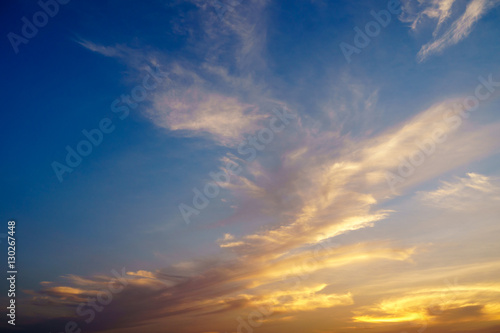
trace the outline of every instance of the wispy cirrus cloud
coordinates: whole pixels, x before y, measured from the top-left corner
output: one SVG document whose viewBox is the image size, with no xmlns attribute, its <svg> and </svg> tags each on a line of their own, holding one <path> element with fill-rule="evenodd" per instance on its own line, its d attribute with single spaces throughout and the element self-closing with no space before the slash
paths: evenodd
<svg viewBox="0 0 500 333">
<path fill-rule="evenodd" d="M 155 96 L 153 107 L 147 112 L 156 125 L 172 131 L 179 131 L 185 136 L 202 136 L 207 135 L 220 145 L 229 146 L 236 146 L 243 140 L 245 136 L 254 132 L 259 128 L 260 121 L 268 117 L 261 112 L 257 106 L 240 102 L 237 98 L 214 93 L 208 93 L 194 87 L 177 93 Z"/>
<path fill-rule="evenodd" d="M 117 58 L 128 66 L 136 76 L 144 75 L 144 71 L 156 67 L 167 73 L 165 81 L 156 89 L 154 95 L 148 97 L 151 106 L 143 108 L 143 114 L 156 125 L 169 130 L 172 134 L 187 137 L 206 137 L 219 145 L 231 147 L 239 145 L 246 135 L 254 133 L 260 127 L 260 122 L 270 114 L 271 108 L 262 104 L 269 104 L 270 99 L 261 83 L 256 82 L 255 78 L 266 66 L 263 56 L 266 37 L 265 31 L 266 25 L 264 11 L 267 1 L 259 0 L 244 2 L 225 11 L 222 18 L 217 11 L 217 3 L 194 0 L 190 0 L 197 8 L 190 16 L 197 18 L 200 25 L 200 38 L 188 38 L 185 47 L 192 55 L 202 59 L 201 63 L 193 65 L 191 61 L 184 59 L 173 61 L 167 56 L 148 48 L 142 49 L 132 48 L 124 44 L 104 45 L 85 39 L 76 40 L 77 43 L 91 51 L 109 57 Z M 227 64 L 234 66 L 232 73 L 228 72 Z M 226 65 L 221 67 L 221 58 Z M 252 103 L 247 102 L 251 97 Z"/>
<path fill-rule="evenodd" d="M 476 23 L 493 8 L 500 3 L 498 0 L 472 0 L 467 3 L 463 12 L 459 15 L 453 15 L 456 10 L 458 2 L 454 0 L 426 0 L 415 3 L 407 1 L 403 7 L 403 12 L 400 19 L 411 24 L 412 29 L 416 30 L 421 25 L 425 17 L 436 21 L 433 36 L 433 40 L 423 45 L 417 55 L 417 60 L 420 62 L 424 61 L 434 54 L 438 54 L 442 52 L 447 48 L 458 43 L 469 36 Z M 444 29 L 445 24 L 454 17 L 454 20 Z"/>
<path fill-rule="evenodd" d="M 410 23 L 413 30 L 416 30 L 425 18 L 437 19 L 437 23 L 433 35 L 435 36 L 439 31 L 443 23 L 450 18 L 452 12 L 452 8 L 456 0 L 422 0 L 417 2 L 413 2 L 405 1 L 403 5 L 403 11 L 400 18 L 402 21 Z"/>
<path fill-rule="evenodd" d="M 442 208 L 460 211 L 469 211 L 472 209 L 478 209 L 488 202 L 496 202 L 500 201 L 500 187 L 497 179 L 474 173 L 468 173 L 466 178 L 457 177 L 456 182 L 442 182 L 442 186 L 437 190 L 430 192 L 420 192 L 419 197 L 424 203 L 434 206 Z"/>
<path fill-rule="evenodd" d="M 122 45 L 112 46 L 106 46 L 97 44 L 87 40 L 77 40 L 77 43 L 91 51 L 95 52 L 108 57 L 114 57 L 118 58 L 125 57 L 129 54 L 128 48 Z"/>
</svg>

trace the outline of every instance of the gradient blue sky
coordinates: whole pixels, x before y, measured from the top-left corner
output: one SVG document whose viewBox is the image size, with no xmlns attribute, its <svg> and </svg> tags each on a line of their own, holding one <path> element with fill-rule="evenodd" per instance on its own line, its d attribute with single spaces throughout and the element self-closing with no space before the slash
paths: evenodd
<svg viewBox="0 0 500 333">
<path fill-rule="evenodd" d="M 334 294 L 352 293 L 355 299 L 342 305 L 334 322 L 328 319 L 336 304 L 278 311 L 285 320 L 266 323 L 257 329 L 263 332 L 296 329 L 311 320 L 317 323 L 309 332 L 348 332 L 361 322 L 385 333 L 398 328 L 381 326 L 373 309 L 386 296 L 367 293 L 380 287 L 386 273 L 402 274 L 391 284 L 400 296 L 418 288 L 445 287 L 443 280 L 463 277 L 465 286 L 498 283 L 500 268 L 498 226 L 500 124 L 498 90 L 494 91 L 437 149 L 395 192 L 390 190 L 384 175 L 397 169 L 400 159 L 416 149 L 415 142 L 427 139 L 451 104 L 475 93 L 479 76 L 500 82 L 500 8 L 498 0 L 437 0 L 403 1 L 401 14 L 391 14 L 391 22 L 348 62 L 341 51 L 340 43 L 354 44 L 355 30 L 373 20 L 370 12 L 387 8 L 387 1 L 279 1 L 255 0 L 238 3 L 221 13 L 211 1 L 72 1 L 59 7 L 59 12 L 15 53 L 6 35 L 10 32 L 21 34 L 22 16 L 31 17 L 41 8 L 33 1 L 3 2 L 0 7 L 3 36 L 0 68 L 3 78 L 2 101 L 0 221 L 17 220 L 19 288 L 27 291 L 18 297 L 26 304 L 25 325 L 45 325 L 33 299 L 44 296 L 54 305 L 65 296 L 51 292 L 49 286 L 73 285 L 64 276 L 109 276 L 112 269 L 133 272 L 169 272 L 194 278 L 206 275 L 204 271 L 234 264 L 246 284 L 235 286 L 221 277 L 212 295 L 201 290 L 198 298 L 223 300 L 249 294 L 270 295 L 271 291 L 252 286 L 273 282 L 279 274 L 251 275 L 240 262 L 259 268 L 270 254 L 290 256 L 329 238 L 349 255 L 353 246 L 371 253 L 404 253 L 377 266 L 370 259 L 365 267 L 325 265 L 304 287 L 322 282 Z M 285 109 L 297 117 L 250 163 L 242 163 L 244 171 L 186 225 L 177 206 L 191 203 L 194 187 L 202 188 L 227 159 L 238 161 L 238 144 L 267 125 L 273 108 Z M 139 314 L 123 326 L 146 325 L 152 333 L 170 319 L 176 332 L 237 332 L 237 313 L 248 313 L 253 303 L 247 298 L 248 305 L 225 310 L 208 320 L 212 326 L 203 329 L 185 324 L 197 314 L 170 314 L 180 305 L 168 299 L 159 302 L 167 308 L 157 315 Z M 84 137 L 80 131 L 96 128 L 103 117 L 111 119 L 116 128 L 60 183 L 50 165 L 55 161 L 64 162 L 67 144 L 74 148 Z M 115 99 L 132 91 L 154 67 L 170 76 L 122 121 L 109 107 Z M 487 297 L 463 293 L 471 299 L 450 307 L 451 314 L 466 306 L 482 306 L 482 314 L 471 313 L 471 331 L 499 324 L 500 313 L 483 306 L 499 296 L 497 284 Z M 103 312 L 104 323 L 84 330 L 114 333 Z M 470 278 L 468 274 L 480 263 L 492 273 Z M 344 226 L 347 220 L 370 215 L 363 224 Z M 310 229 L 282 230 L 300 224 L 306 215 Z M 352 277 L 355 270 L 372 276 L 371 280 Z M 447 327 L 448 319 L 433 319 L 437 327 Z M 426 271 L 448 268 L 446 275 Z M 410 320 L 400 320 L 401 327 L 409 327 Z M 402 288 L 397 281 L 413 281 Z M 453 271 L 460 263 L 467 267 Z"/>
</svg>

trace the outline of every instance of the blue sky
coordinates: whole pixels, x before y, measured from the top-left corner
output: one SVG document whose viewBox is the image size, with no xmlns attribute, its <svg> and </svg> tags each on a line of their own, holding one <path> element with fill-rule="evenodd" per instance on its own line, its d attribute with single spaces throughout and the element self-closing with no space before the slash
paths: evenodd
<svg viewBox="0 0 500 333">
<path fill-rule="evenodd" d="M 452 320 L 462 312 L 471 331 L 490 333 L 500 322 L 497 279 L 500 268 L 498 254 L 499 142 L 499 8 L 497 0 L 428 0 L 395 2 L 396 11 L 390 12 L 391 1 L 202 1 L 70 1 L 59 8 L 27 43 L 12 45 L 12 33 L 23 37 L 23 16 L 33 23 L 33 15 L 43 10 L 37 2 L 23 1 L 1 5 L 3 36 L 0 69 L 4 77 L 1 143 L 1 221 L 17 220 L 20 301 L 27 314 L 19 321 L 24 328 L 62 330 L 67 319 L 75 317 L 83 331 L 112 332 L 160 331 L 165 322 L 176 332 L 238 332 L 238 317 L 265 303 L 276 308 L 257 328 L 264 333 L 279 330 L 297 331 L 313 319 L 310 332 L 346 332 L 368 326 L 381 333 L 407 329 L 415 321 L 428 323 L 428 330 L 454 331 Z M 131 284 L 89 325 L 73 309 L 96 292 L 96 285 L 124 267 Z M 334 250 L 322 248 L 322 258 L 295 293 L 282 291 L 286 299 L 277 297 L 275 282 L 288 276 L 313 246 L 326 242 L 336 244 Z M 82 131 L 97 129 L 104 118 L 114 127 L 75 168 L 58 178 L 53 161 L 66 165 L 67 146 L 74 150 L 85 137 Z M 194 188 L 202 190 L 211 180 L 210 173 L 226 172 L 228 163 L 240 166 L 242 171 L 223 184 L 217 184 L 218 194 L 202 209 L 193 204 Z M 424 311 L 431 298 L 413 296 L 446 287 L 442 280 L 464 279 L 458 296 L 442 305 L 440 315 L 430 315 Z M 366 33 L 366 23 L 375 22 L 372 12 L 385 12 L 390 21 L 370 38 L 369 44 L 347 59 L 340 45 L 356 46 L 357 28 Z M 249 163 L 243 150 L 251 146 L 249 139 L 265 132 L 273 135 Z M 125 107 L 122 97 L 135 92 L 147 92 L 125 115 L 111 105 Z M 129 305 L 135 292 L 143 294 L 148 305 L 143 312 Z M 470 95 L 480 102 L 475 110 L 453 108 L 467 100 Z M 401 165 L 420 154 L 410 175 L 402 176 Z M 377 293 L 390 272 L 394 279 L 386 293 Z M 210 318 L 206 328 L 189 323 L 193 318 Z M 186 220 L 180 205 L 198 211 Z M 426 152 L 421 142 L 434 142 L 432 152 Z M 131 310 L 135 315 L 117 325 L 117 321 Z M 370 275 L 371 279 L 353 277 L 355 270 Z M 167 276 L 181 276 L 191 282 L 172 280 Z M 336 320 L 329 320 L 328 311 L 337 311 Z M 275 131 L 272 124 L 283 124 L 282 131 Z M 155 88 L 146 88 L 145 81 L 154 82 Z"/>
</svg>

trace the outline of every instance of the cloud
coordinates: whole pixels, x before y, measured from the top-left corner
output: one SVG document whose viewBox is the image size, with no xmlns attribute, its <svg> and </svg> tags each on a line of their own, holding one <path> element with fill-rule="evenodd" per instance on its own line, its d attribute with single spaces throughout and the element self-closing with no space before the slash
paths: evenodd
<svg viewBox="0 0 500 333">
<path fill-rule="evenodd" d="M 156 125 L 169 130 L 172 134 L 185 137 L 202 137 L 212 140 L 218 145 L 232 147 L 236 146 L 244 140 L 246 135 L 252 134 L 261 127 L 261 122 L 270 116 L 272 107 L 280 106 L 280 102 L 275 102 L 260 94 L 259 88 L 252 87 L 248 80 L 235 77 L 215 66 L 204 64 L 200 67 L 194 67 L 188 68 L 178 63 L 169 63 L 153 52 L 142 52 L 123 46 L 104 47 L 87 41 L 83 41 L 79 43 L 92 51 L 108 56 L 118 58 L 126 62 L 135 73 L 134 77 L 140 80 L 150 73 L 154 72 L 153 67 L 157 67 L 163 81 L 156 88 L 142 105 L 142 113 Z M 253 88 L 252 95 L 258 95 L 253 104 L 242 101 L 242 92 L 248 93 Z M 225 91 L 227 86 L 232 86 L 240 91 L 229 93 Z M 204 78 L 208 76 L 215 81 L 220 80 L 221 85 L 215 85 Z"/>
<path fill-rule="evenodd" d="M 172 131 L 183 131 L 185 136 L 200 136 L 207 135 L 216 142 L 225 146 L 236 146 L 243 141 L 246 135 L 254 133 L 259 127 L 259 122 L 268 116 L 262 113 L 257 106 L 243 103 L 236 98 L 215 93 L 208 93 L 194 87 L 175 94 L 159 94 L 155 96 L 153 107 L 147 112 L 156 125 L 166 128 Z"/>
<path fill-rule="evenodd" d="M 366 133 L 354 138 L 338 130 L 313 128 L 301 117 L 283 135 L 283 144 L 262 152 L 260 161 L 243 165 L 244 171 L 224 186 L 239 203 L 234 219 L 247 224 L 237 232 L 223 233 L 216 242 L 220 249 L 219 255 L 185 261 L 155 270 L 136 270 L 126 272 L 128 285 L 98 317 L 90 330 L 131 327 L 143 332 L 145 324 L 158 326 L 157 332 L 163 330 L 163 321 L 169 321 L 170 327 L 192 327 L 196 317 L 232 316 L 259 306 L 273 306 L 275 314 L 293 311 L 294 315 L 326 308 L 356 306 L 363 286 L 352 284 L 346 290 L 332 291 L 333 279 L 338 271 L 350 267 L 369 267 L 383 263 L 397 271 L 413 262 L 421 247 L 407 244 L 397 244 L 398 240 L 378 240 L 330 245 L 343 236 L 377 226 L 388 218 L 394 210 L 379 208 L 381 204 L 393 196 L 386 182 L 385 173 L 398 168 L 402 158 L 407 158 L 434 132 L 439 130 L 449 138 L 420 171 L 406 180 L 401 192 L 458 166 L 491 153 L 498 145 L 494 133 L 498 133 L 498 123 L 472 130 L 466 127 L 458 136 L 456 129 L 443 121 L 443 113 L 458 114 L 451 107 L 454 101 L 442 101 L 402 123 L 372 136 Z M 156 65 L 166 73 L 165 80 L 148 100 L 143 112 L 153 123 L 175 135 L 190 137 L 204 137 L 221 146 L 234 147 L 247 135 L 255 132 L 268 115 L 269 105 L 287 105 L 269 98 L 264 87 L 260 86 L 250 65 L 258 69 L 266 67 L 261 58 L 266 34 L 256 26 L 266 1 L 245 2 L 227 13 L 222 21 L 206 1 L 194 1 L 205 16 L 202 24 L 206 29 L 206 38 L 192 47 L 210 45 L 201 65 L 194 65 L 184 61 L 173 62 L 152 52 L 138 52 L 123 46 L 105 47 L 89 42 L 80 43 L 91 51 L 124 60 L 136 71 Z M 113 276 L 81 277 L 70 275 L 64 283 L 44 283 L 40 290 L 31 292 L 32 306 L 64 309 L 64 317 L 75 316 L 75 307 L 87 297 L 93 297 L 112 280 Z M 359 102 L 356 107 L 360 115 L 376 107 L 379 89 L 367 89 L 352 84 L 347 91 Z M 426 312 L 409 310 L 403 313 L 387 308 L 382 314 L 378 308 L 369 307 L 358 318 L 409 318 Z M 450 15 L 451 5 L 440 7 L 439 24 L 444 24 Z M 463 309 L 467 313 L 489 313 L 486 307 Z M 453 317 L 463 306 L 459 304 L 444 310 Z M 220 58 L 229 57 L 231 71 L 220 66 Z M 237 37 L 238 43 L 227 48 L 229 35 Z M 229 154 L 222 159 L 242 162 L 239 157 Z M 346 115 L 353 106 L 343 103 Z M 371 280 L 364 288 L 374 287 Z M 220 327 L 212 327 L 214 331 L 221 331 Z"/>
<path fill-rule="evenodd" d="M 302 311 L 312 311 L 319 308 L 329 308 L 341 305 L 352 305 L 354 302 L 351 294 L 349 293 L 340 295 L 334 294 L 326 294 L 321 292 L 326 286 L 326 284 L 323 284 L 305 288 L 299 288 L 292 290 L 285 290 L 276 292 L 272 292 L 261 297 L 254 299 L 250 298 L 250 306 L 257 307 L 263 306 L 272 308 L 274 312 L 288 313 Z"/>
<path fill-rule="evenodd" d="M 419 2 L 419 9 L 414 8 L 415 5 L 408 2 L 403 6 L 404 11 L 401 17 L 403 21 L 410 22 L 413 30 L 416 30 L 424 18 L 426 17 L 437 21 L 433 35 L 433 40 L 422 46 L 417 55 L 417 59 L 420 63 L 433 55 L 438 54 L 448 47 L 456 44 L 468 37 L 476 23 L 490 10 L 500 3 L 498 0 L 472 0 L 468 2 L 463 13 L 450 24 L 446 30 L 442 27 L 452 16 L 455 0 L 428 0 Z"/>
<path fill-rule="evenodd" d="M 403 11 L 400 18 L 402 21 L 411 23 L 411 28 L 415 31 L 425 17 L 437 19 L 437 24 L 433 35 L 435 36 L 444 22 L 449 19 L 452 13 L 452 8 L 456 0 L 422 0 L 424 1 L 413 2 L 405 1 L 403 4 Z"/>
<path fill-rule="evenodd" d="M 202 137 L 211 140 L 221 146 L 234 147 L 244 140 L 245 136 L 253 133 L 260 128 L 260 122 L 269 116 L 272 108 L 271 104 L 278 105 L 282 102 L 273 103 L 262 83 L 257 82 L 256 77 L 267 67 L 263 57 L 266 35 L 266 16 L 263 14 L 268 1 L 260 0 L 237 2 L 213 2 L 190 0 L 192 4 L 189 17 L 196 20 L 200 38 L 188 38 L 183 48 L 186 53 L 202 61 L 196 62 L 178 56 L 174 62 L 169 56 L 148 47 L 132 48 L 126 44 L 104 45 L 84 39 L 75 40 L 78 44 L 93 52 L 118 59 L 128 65 L 132 79 L 141 82 L 145 74 L 156 67 L 163 72 L 165 80 L 152 93 L 142 105 L 143 114 L 156 125 L 169 130 L 171 134 L 186 137 Z M 172 3 L 176 10 L 186 10 L 178 3 Z"/>
<path fill-rule="evenodd" d="M 431 206 L 457 211 L 465 211 L 478 210 L 484 208 L 484 204 L 489 202 L 496 205 L 500 200 L 500 187 L 497 179 L 474 173 L 468 173 L 466 178 L 457 178 L 455 182 L 442 182 L 443 185 L 437 190 L 429 192 L 419 192 L 418 196 L 420 200 Z"/>
<path fill-rule="evenodd" d="M 114 46 L 107 46 L 99 45 L 90 41 L 86 40 L 78 40 L 77 43 L 84 47 L 93 52 L 95 52 L 108 57 L 120 58 L 126 56 L 128 52 L 127 51 L 128 48 L 122 45 Z"/>
<path fill-rule="evenodd" d="M 500 319 L 498 311 L 500 304 L 498 300 L 500 289 L 498 285 L 484 284 L 486 285 L 466 285 L 450 286 L 439 288 L 417 290 L 400 297 L 388 298 L 373 306 L 369 306 L 357 311 L 353 320 L 372 323 L 405 322 L 410 322 L 415 321 L 432 324 L 447 322 L 457 322 L 476 321 L 478 317 L 485 317 L 481 319 L 496 320 Z"/>
<path fill-rule="evenodd" d="M 362 296 L 363 285 L 356 284 L 343 291 L 333 290 L 328 276 L 348 267 L 371 267 L 376 263 L 384 263 L 393 269 L 412 263 L 421 246 L 396 244 L 396 239 L 336 244 L 336 240 L 348 234 L 371 228 L 385 220 L 394 211 L 377 207 L 391 196 L 383 173 L 400 165 L 399 157 L 412 153 L 418 142 L 426 139 L 433 130 L 440 129 L 449 136 L 443 156 L 436 156 L 438 163 L 430 160 L 425 172 L 408 180 L 408 188 L 464 163 L 491 152 L 495 145 L 484 147 L 485 135 L 492 139 L 491 131 L 469 129 L 465 125 L 460 136 L 454 136 L 456 129 L 442 126 L 442 113 L 450 110 L 448 102 L 439 103 L 398 125 L 372 137 L 353 138 L 326 131 L 320 132 L 311 131 L 300 119 L 280 149 L 281 153 L 263 151 L 263 162 L 246 164 L 243 172 L 226 186 L 251 214 L 236 215 L 259 227 L 239 233 L 223 233 L 216 242 L 220 247 L 220 253 L 209 258 L 186 261 L 162 269 L 128 271 L 126 277 L 128 284 L 96 319 L 91 330 L 103 330 L 109 328 L 134 327 L 154 323 L 160 327 L 165 320 L 180 326 L 196 317 L 236 316 L 238 312 L 269 304 L 275 308 L 274 316 L 287 312 L 300 313 L 332 307 L 357 306 L 356 320 L 374 322 L 386 320 L 403 321 L 422 315 L 431 316 L 422 308 L 400 311 L 389 304 L 395 303 L 406 306 L 405 300 L 392 299 L 374 306 L 357 304 L 356 299 Z M 63 309 L 67 318 L 84 298 L 93 297 L 112 280 L 113 276 L 80 277 L 69 275 L 64 283 L 44 283 L 39 291 L 32 291 L 32 307 L 42 306 Z M 167 126 L 175 126 L 194 133 L 206 131 L 222 144 L 230 145 L 236 132 L 224 132 L 218 124 L 210 125 L 210 120 L 194 124 L 195 115 L 203 116 L 205 108 L 215 107 L 210 98 L 229 104 L 238 109 L 238 99 L 193 92 L 192 100 L 167 100 L 165 105 L 172 103 L 189 114 L 187 119 L 166 118 Z M 461 312 L 492 315 L 496 305 L 466 304 L 465 299 L 482 293 L 472 285 L 462 293 L 463 300 L 444 309 L 447 318 Z M 461 181 L 463 188 L 490 193 L 489 179 L 472 173 L 469 180 Z M 423 291 L 405 296 L 421 305 L 427 302 L 433 292 Z M 447 187 L 429 196 L 458 192 Z M 451 159 L 448 154 L 459 150 L 462 157 Z M 485 305 L 474 312 L 472 308 L 458 309 L 478 305 Z M 182 108 L 186 105 L 196 105 L 196 111 Z M 229 153 L 224 159 L 238 159 Z M 371 281 L 365 288 L 372 288 L 375 282 Z M 338 143 L 331 145 L 333 137 Z M 162 93 L 155 98 L 161 101 Z M 248 123 L 240 128 L 250 128 Z"/>
<path fill-rule="evenodd" d="M 105 306 L 105 310 L 98 315 L 88 330 L 140 326 L 153 319 L 158 321 L 167 318 L 186 318 L 185 316 L 205 316 L 231 312 L 244 308 L 264 307 L 271 310 L 274 316 L 284 313 L 295 313 L 311 311 L 320 308 L 327 308 L 350 305 L 354 302 L 352 293 L 334 293 L 324 290 L 328 285 L 308 278 L 308 274 L 328 268 L 346 266 L 358 262 L 377 260 L 407 260 L 411 254 L 411 250 L 387 248 L 388 244 L 377 243 L 355 245 L 347 247 L 320 247 L 313 251 L 300 251 L 295 254 L 269 264 L 261 253 L 231 259 L 194 262 L 188 265 L 167 268 L 154 272 L 142 270 L 135 272 L 126 272 L 124 290 L 112 296 L 114 300 Z M 51 302 L 44 302 L 43 307 L 64 307 L 66 315 L 75 314 L 75 308 L 89 298 L 95 298 L 101 290 L 114 281 L 115 277 L 111 275 L 80 278 L 75 276 L 67 277 L 68 283 L 80 284 L 80 289 L 54 284 L 47 285 L 37 292 L 30 292 L 33 297 L 32 306 L 39 304 L 34 300 L 49 295 Z M 230 240 L 231 236 L 224 235 L 225 239 Z M 73 298 L 74 294 L 85 297 Z"/>
</svg>

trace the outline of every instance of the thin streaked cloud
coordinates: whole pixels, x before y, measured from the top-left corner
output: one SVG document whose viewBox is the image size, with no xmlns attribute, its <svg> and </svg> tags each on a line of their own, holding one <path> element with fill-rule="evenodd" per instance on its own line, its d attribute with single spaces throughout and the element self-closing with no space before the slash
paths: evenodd
<svg viewBox="0 0 500 333">
<path fill-rule="evenodd" d="M 420 25 L 422 25 L 426 18 L 430 19 L 435 22 L 433 34 L 433 40 L 423 45 L 417 55 L 417 60 L 421 62 L 426 60 L 433 55 L 442 53 L 447 48 L 460 42 L 468 37 L 479 20 L 500 3 L 498 0 L 472 0 L 467 2 L 466 6 L 463 10 L 458 6 L 458 2 L 454 0 L 430 0 L 428 1 L 420 1 L 418 5 L 406 2 L 403 8 L 407 11 L 402 13 L 401 18 L 404 22 L 408 22 L 413 30 L 419 29 Z"/>
</svg>

